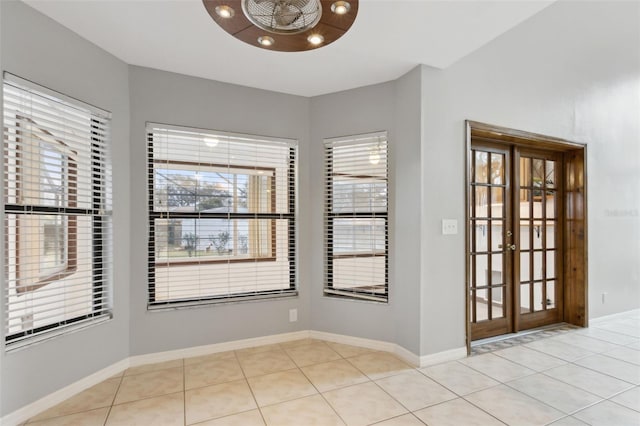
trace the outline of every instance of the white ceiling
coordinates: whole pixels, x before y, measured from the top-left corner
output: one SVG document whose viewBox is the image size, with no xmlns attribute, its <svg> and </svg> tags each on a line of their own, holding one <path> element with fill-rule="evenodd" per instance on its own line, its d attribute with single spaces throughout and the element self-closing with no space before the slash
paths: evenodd
<svg viewBox="0 0 640 426">
<path fill-rule="evenodd" d="M 339 40 L 330 45 L 313 51 L 292 53 L 268 51 L 247 45 L 224 32 L 209 16 L 200 0 L 23 0 L 28 4 L 129 64 L 153 68 L 247 86 L 304 96 L 313 96 L 393 80 L 419 64 L 445 68 L 551 4 L 555 0 L 502 0 L 496 1 L 474 0 L 469 1 L 449 0 L 360 0 L 359 13 L 350 31 Z"/>
</svg>

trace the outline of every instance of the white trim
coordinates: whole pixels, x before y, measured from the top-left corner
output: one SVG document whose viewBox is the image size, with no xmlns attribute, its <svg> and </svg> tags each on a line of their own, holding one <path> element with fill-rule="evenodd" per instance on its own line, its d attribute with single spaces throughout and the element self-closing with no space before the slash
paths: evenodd
<svg viewBox="0 0 640 426">
<path fill-rule="evenodd" d="M 397 344 L 389 342 L 311 330 L 300 331 L 225 342 L 169 351 L 134 356 L 126 358 L 69 385 L 15 411 L 1 418 L 0 425 L 13 426 L 26 421 L 30 418 L 103 381 L 110 378 L 128 368 L 147 364 L 205 355 L 222 352 L 307 338 L 312 338 L 363 347 L 376 350 L 389 352 L 394 354 L 415 367 L 422 367 L 466 357 L 466 348 L 464 347 L 423 356 L 419 356 Z"/>
<path fill-rule="evenodd" d="M 234 350 L 242 349 L 251 347 L 278 343 L 307 338 L 309 337 L 309 330 L 302 331 L 238 340 L 219 343 L 169 351 L 133 356 L 129 358 L 130 367 L 134 367 L 146 364 L 169 361 L 177 359 L 187 358 Z"/>
<path fill-rule="evenodd" d="M 418 368 L 422 367 L 420 361 L 420 357 L 407 349 L 399 345 L 394 344 L 394 349 L 393 353 L 397 356 L 404 360 L 414 367 Z"/>
<path fill-rule="evenodd" d="M 634 309 L 626 311 L 612 314 L 603 316 L 589 320 L 589 326 L 595 325 L 612 320 L 618 319 L 626 317 L 630 315 L 640 315 L 640 309 Z"/>
<path fill-rule="evenodd" d="M 467 357 L 467 347 L 461 347 L 454 349 L 448 350 L 432 354 L 425 355 L 420 357 L 420 367 L 425 367 L 446 362 L 451 361 L 462 359 Z"/>
<path fill-rule="evenodd" d="M 0 425 L 12 426 L 17 425 L 42 412 L 91 387 L 101 382 L 114 376 L 129 367 L 129 359 L 126 358 L 79 380 L 67 386 L 41 398 L 40 399 L 17 410 L 3 417 L 0 421 Z"/>
<path fill-rule="evenodd" d="M 339 343 L 363 347 L 371 349 L 389 352 L 396 355 L 413 366 L 420 367 L 420 357 L 407 349 L 397 344 L 383 341 L 361 338 L 312 330 L 309 337 L 324 340 Z"/>
<path fill-rule="evenodd" d="M 396 344 L 388 342 L 377 340 L 355 337 L 350 336 L 319 331 L 311 330 L 309 332 L 311 338 L 329 341 L 332 342 L 364 347 L 370 349 L 390 352 L 394 352 Z"/>
</svg>

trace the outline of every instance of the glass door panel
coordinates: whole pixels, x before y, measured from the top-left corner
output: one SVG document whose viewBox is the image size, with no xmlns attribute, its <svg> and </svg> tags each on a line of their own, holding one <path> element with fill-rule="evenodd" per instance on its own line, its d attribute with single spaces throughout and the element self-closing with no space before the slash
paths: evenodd
<svg viewBox="0 0 640 426">
<path fill-rule="evenodd" d="M 558 321 L 561 317 L 558 304 L 560 287 L 558 283 L 558 265 L 561 265 L 561 253 L 557 248 L 560 241 L 558 224 L 559 212 L 558 194 L 559 186 L 558 181 L 560 160 L 557 154 L 548 152 L 535 152 L 517 151 L 517 173 L 518 178 L 517 191 L 521 194 L 517 211 L 520 216 L 514 219 L 519 225 L 520 247 L 515 251 L 520 253 L 515 257 L 519 280 L 517 287 L 520 293 L 518 298 L 520 306 L 519 315 L 515 322 L 518 330 L 541 326 Z"/>
<path fill-rule="evenodd" d="M 508 150 L 486 146 L 472 148 L 469 192 L 470 200 L 470 274 L 468 278 L 470 289 L 470 310 L 469 315 L 474 339 L 507 333 L 511 324 L 509 301 L 511 296 L 510 261 L 505 254 L 506 248 L 510 243 L 512 233 L 509 216 L 510 212 L 508 187 L 510 154 Z"/>
</svg>

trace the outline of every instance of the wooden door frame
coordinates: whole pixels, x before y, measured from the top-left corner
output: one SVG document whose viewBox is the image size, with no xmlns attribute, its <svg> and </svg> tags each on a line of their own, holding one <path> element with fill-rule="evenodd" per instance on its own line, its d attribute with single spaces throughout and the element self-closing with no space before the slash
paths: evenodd
<svg viewBox="0 0 640 426">
<path fill-rule="evenodd" d="M 562 203 L 564 214 L 561 220 L 563 236 L 563 301 L 562 320 L 569 323 L 583 327 L 588 326 L 588 246 L 587 223 L 587 145 L 567 140 L 543 135 L 474 121 L 466 120 L 465 171 L 465 304 L 466 338 L 467 352 L 471 353 L 471 328 L 469 308 L 470 299 L 469 292 L 469 274 L 470 266 L 469 257 L 470 238 L 469 225 L 470 186 L 471 144 L 473 138 L 506 146 L 515 146 L 530 150 L 538 149 L 563 153 L 562 167 L 564 171 L 564 199 Z"/>
</svg>

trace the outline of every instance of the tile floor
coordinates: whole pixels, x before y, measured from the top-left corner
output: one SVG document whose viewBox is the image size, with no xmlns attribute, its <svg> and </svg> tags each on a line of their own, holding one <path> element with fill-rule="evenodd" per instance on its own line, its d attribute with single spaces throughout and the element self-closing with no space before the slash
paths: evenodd
<svg viewBox="0 0 640 426">
<path fill-rule="evenodd" d="M 324 341 L 307 339 L 131 368 L 30 419 L 28 425 L 193 425 L 210 426 L 233 425 L 384 425 L 389 426 L 432 425 L 604 425 L 611 426 L 640 425 L 640 310 L 595 325 L 588 329 L 579 329 L 447 363 L 416 369 L 388 353 Z"/>
</svg>

